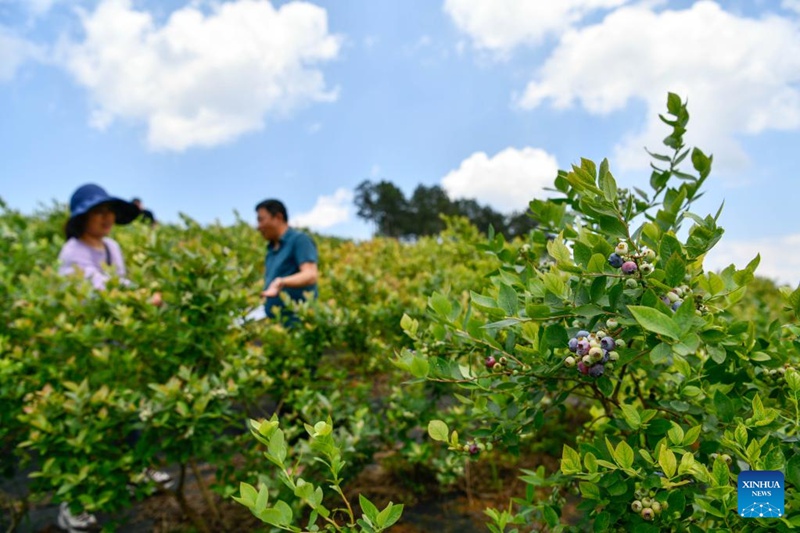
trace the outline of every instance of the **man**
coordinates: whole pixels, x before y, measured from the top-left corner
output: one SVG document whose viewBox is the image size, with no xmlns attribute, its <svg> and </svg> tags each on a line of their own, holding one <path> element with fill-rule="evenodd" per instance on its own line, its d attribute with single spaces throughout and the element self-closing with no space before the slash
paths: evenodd
<svg viewBox="0 0 800 533">
<path fill-rule="evenodd" d="M 312 292 L 315 298 L 318 294 L 317 285 L 318 272 L 317 265 L 318 259 L 316 247 L 311 237 L 288 226 L 288 213 L 283 203 L 273 198 L 261 202 L 256 207 L 258 230 L 268 242 L 265 263 L 265 289 L 261 296 L 266 298 L 265 310 L 268 317 L 275 318 L 274 308 L 283 309 L 284 304 L 280 297 L 281 291 L 286 292 L 292 300 L 305 300 L 305 292 Z"/>
<path fill-rule="evenodd" d="M 132 202 L 139 210 L 140 214 L 139 219 L 153 226 L 156 224 L 156 221 L 153 214 L 150 210 L 144 208 L 141 199 L 137 198 L 133 198 Z"/>
</svg>

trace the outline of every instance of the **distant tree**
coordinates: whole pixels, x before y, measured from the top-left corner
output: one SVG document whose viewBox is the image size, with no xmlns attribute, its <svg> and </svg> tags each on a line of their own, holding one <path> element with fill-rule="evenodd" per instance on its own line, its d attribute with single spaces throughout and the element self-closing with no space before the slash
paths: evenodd
<svg viewBox="0 0 800 533">
<path fill-rule="evenodd" d="M 525 235 L 536 226 L 536 222 L 529 216 L 528 211 L 514 213 L 507 216 L 479 203 L 473 199 L 451 200 L 443 188 L 437 185 L 427 186 L 421 184 L 416 187 L 410 199 L 407 199 L 401 190 L 391 182 L 383 181 L 375 183 L 366 180 L 357 186 L 354 201 L 357 208 L 357 216 L 376 225 L 378 235 L 399 238 L 412 238 L 438 234 L 446 227 L 440 215 L 464 216 L 482 232 L 487 232 L 491 225 L 496 232 L 504 234 L 508 238 Z"/>
<path fill-rule="evenodd" d="M 382 181 L 374 184 L 369 181 L 363 181 L 356 189 L 354 201 L 358 210 L 357 214 L 360 218 L 377 224 L 377 235 L 399 238 L 407 234 L 406 227 L 409 211 L 408 203 L 402 191 L 389 181 Z"/>
<path fill-rule="evenodd" d="M 431 186 L 419 185 L 415 190 L 409 202 L 411 213 L 408 229 L 414 236 L 435 235 L 445 229 L 445 224 L 440 215 L 451 215 L 456 214 L 456 208 L 444 190 L 438 185 Z"/>
</svg>

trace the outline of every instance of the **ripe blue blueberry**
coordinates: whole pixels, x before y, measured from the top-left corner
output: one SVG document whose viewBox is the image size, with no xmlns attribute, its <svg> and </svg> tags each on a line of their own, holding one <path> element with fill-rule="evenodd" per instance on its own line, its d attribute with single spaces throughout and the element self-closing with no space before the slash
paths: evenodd
<svg viewBox="0 0 800 533">
<path fill-rule="evenodd" d="M 681 300 L 674 302 L 671 307 L 673 311 L 677 311 L 680 306 L 682 305 L 683 301 Z"/>
<path fill-rule="evenodd" d="M 629 275 L 635 273 L 638 268 L 637 264 L 635 262 L 631 261 L 627 261 L 622 264 L 621 268 L 624 274 L 625 274 Z"/>
<path fill-rule="evenodd" d="M 574 353 L 577 351 L 578 341 L 576 338 L 573 338 L 568 341 L 568 347 L 569 351 Z"/>
<path fill-rule="evenodd" d="M 589 337 L 589 332 L 585 330 L 581 330 L 576 333 L 575 338 L 579 339 L 583 337 Z"/>
<path fill-rule="evenodd" d="M 588 374 L 593 377 L 599 377 L 603 375 L 604 371 L 604 366 L 601 364 L 596 364 L 589 368 L 588 370 Z"/>
<path fill-rule="evenodd" d="M 609 255 L 608 260 L 609 265 L 613 267 L 614 268 L 620 268 L 624 262 L 623 258 L 619 255 L 617 253 L 613 253 Z"/>
<path fill-rule="evenodd" d="M 602 338 L 600 342 L 601 346 L 602 349 L 608 351 L 614 350 L 615 346 L 616 346 L 615 342 L 613 338 L 609 336 L 607 336 Z"/>
<path fill-rule="evenodd" d="M 587 355 L 591 347 L 589 341 L 584 338 L 579 341 L 578 341 L 576 354 L 581 355 Z"/>
</svg>

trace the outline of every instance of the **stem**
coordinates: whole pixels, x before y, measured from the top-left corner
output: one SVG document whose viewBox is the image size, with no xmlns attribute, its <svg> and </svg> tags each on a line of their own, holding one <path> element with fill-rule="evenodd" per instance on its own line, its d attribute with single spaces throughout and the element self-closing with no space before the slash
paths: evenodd
<svg viewBox="0 0 800 533">
<path fill-rule="evenodd" d="M 219 522 L 221 518 L 220 514 L 214 500 L 201 476 L 199 469 L 194 459 L 190 460 L 190 462 L 193 474 L 197 482 L 204 500 L 210 511 L 215 521 Z"/>
<path fill-rule="evenodd" d="M 211 533 L 206 524 L 202 519 L 186 500 L 183 490 L 186 473 L 186 465 L 181 462 L 180 469 L 180 475 L 178 489 L 175 491 L 168 491 L 177 501 L 182 511 L 190 520 L 200 533 Z"/>
</svg>

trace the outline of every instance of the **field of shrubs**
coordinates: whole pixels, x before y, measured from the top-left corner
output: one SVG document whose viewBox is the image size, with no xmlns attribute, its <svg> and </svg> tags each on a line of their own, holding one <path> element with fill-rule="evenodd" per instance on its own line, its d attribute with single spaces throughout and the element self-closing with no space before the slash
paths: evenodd
<svg viewBox="0 0 800 533">
<path fill-rule="evenodd" d="M 66 500 L 105 517 L 106 530 L 118 530 L 131 507 L 161 497 L 175 513 L 160 531 L 375 531 L 406 527 L 413 506 L 451 496 L 482 508 L 481 521 L 490 531 L 788 531 L 800 526 L 800 339 L 800 288 L 780 287 L 757 277 L 758 259 L 714 273 L 703 269 L 704 255 L 724 236 L 716 215 L 691 211 L 711 175 L 712 157 L 682 143 L 689 115 L 680 97 L 669 95 L 664 154 L 656 153 L 649 191 L 619 189 L 606 162 L 582 161 L 555 179 L 552 200 L 530 202 L 538 226 L 524 238 L 507 241 L 501 234 L 482 234 L 463 219 L 451 218 L 440 235 L 411 242 L 380 238 L 359 242 L 316 236 L 320 260 L 319 299 L 294 307 L 301 324 L 291 329 L 269 321 L 242 321 L 262 290 L 264 244 L 249 218 L 231 226 L 201 225 L 185 216 L 180 224 L 118 226 L 113 235 L 125 252 L 131 287 L 112 281 L 104 292 L 95 292 L 87 281 L 58 277 L 56 257 L 63 241 L 66 206 L 54 205 L 25 216 L 0 203 L 0 452 L 4 476 L 24 481 L 24 490 L 0 494 L 0 525 L 13 532 L 35 508 Z M 786 478 L 785 512 L 778 518 L 741 518 L 737 512 L 736 476 L 743 470 L 780 470 Z M 140 473 L 149 467 L 168 469 L 178 482 L 171 490 L 145 482 Z M 154 290 L 162 292 L 163 306 L 149 304 Z"/>
</svg>

